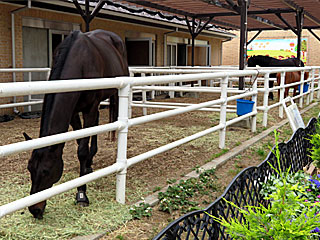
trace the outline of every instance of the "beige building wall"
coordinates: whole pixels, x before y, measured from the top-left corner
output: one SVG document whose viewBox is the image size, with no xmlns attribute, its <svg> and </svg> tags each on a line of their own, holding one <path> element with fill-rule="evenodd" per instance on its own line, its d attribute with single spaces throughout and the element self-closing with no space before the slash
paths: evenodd
<svg viewBox="0 0 320 240">
<path fill-rule="evenodd" d="M 146 27 L 133 24 L 97 18 L 95 18 L 90 25 L 91 30 L 98 29 L 102 29 L 114 32 L 120 36 L 124 40 L 128 31 L 140 33 L 145 33 L 154 34 L 156 37 L 156 66 L 163 66 L 164 44 L 164 34 L 169 30 L 152 27 Z M 66 22 L 70 23 L 81 24 L 82 32 L 84 29 L 84 23 L 81 17 L 75 14 L 66 14 L 49 11 L 40 10 L 31 8 L 22 11 L 15 14 L 16 56 L 16 67 L 22 67 L 22 17 L 28 17 L 48 20 L 60 22 Z M 1 12 L 0 13 L 0 54 L 1 58 L 0 63 L 0 68 L 12 67 L 11 50 L 11 16 L 10 12 L 18 8 L 17 6 L 0 3 Z M 209 37 L 199 35 L 196 40 L 203 40 L 208 41 L 211 45 L 211 65 L 216 65 L 221 64 L 221 45 L 222 39 Z M 169 35 L 182 38 L 191 38 L 189 33 L 176 32 Z"/>
<path fill-rule="evenodd" d="M 238 65 L 239 61 L 240 31 L 235 31 L 231 33 L 237 34 L 237 37 L 230 41 L 223 43 L 223 54 L 222 65 Z M 303 30 L 302 34 L 302 38 L 307 38 L 307 65 L 311 66 L 320 65 L 320 42 L 307 30 Z M 283 39 L 296 38 L 296 35 L 291 31 L 280 31 L 264 31 L 255 39 Z M 258 32 L 248 32 L 248 40 L 249 40 Z M 320 38 L 320 30 L 314 30 L 314 31 Z"/>
<path fill-rule="evenodd" d="M 164 66 L 164 39 L 165 35 L 182 38 L 186 38 L 191 39 L 190 33 L 184 32 L 172 32 L 168 34 L 169 30 L 154 27 L 150 27 L 110 20 L 95 18 L 90 25 L 91 30 L 98 29 L 108 30 L 117 33 L 124 41 L 130 32 L 131 35 L 135 33 L 140 34 L 142 33 L 152 35 L 156 43 L 155 50 L 155 66 Z M 23 50 L 22 27 L 22 18 L 29 18 L 42 19 L 52 21 L 70 23 L 76 24 L 81 26 L 81 30 L 84 31 L 85 25 L 83 20 L 78 14 L 66 14 L 49 10 L 35 9 L 34 8 L 28 9 L 27 8 L 14 14 L 15 20 L 15 43 L 16 67 L 19 68 L 23 67 Z M 12 68 L 12 50 L 11 27 L 11 12 L 22 7 L 11 4 L 0 3 L 0 68 Z M 222 61 L 221 52 L 222 54 L 222 38 L 216 38 L 198 35 L 197 40 L 203 40 L 208 41 L 211 46 L 211 65 L 221 65 Z M 13 82 L 12 74 L 6 74 L 0 73 L 0 82 Z M 13 98 L 0 98 L 0 104 L 9 103 L 13 103 Z M 3 110 L 0 110 L 0 115 L 7 113 L 12 113 L 12 109 L 7 109 Z M 17 74 L 17 81 L 22 81 L 23 77 L 22 74 Z"/>
</svg>

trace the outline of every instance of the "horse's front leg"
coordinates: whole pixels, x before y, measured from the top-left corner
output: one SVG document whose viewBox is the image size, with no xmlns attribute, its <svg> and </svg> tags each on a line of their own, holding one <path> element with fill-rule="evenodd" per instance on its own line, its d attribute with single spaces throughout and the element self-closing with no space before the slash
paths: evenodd
<svg viewBox="0 0 320 240">
<path fill-rule="evenodd" d="M 91 164 L 92 166 L 92 160 L 97 151 L 97 136 L 95 135 L 91 137 L 91 143 L 90 148 L 89 150 L 89 145 L 90 137 L 83 138 L 79 140 L 78 141 L 78 157 L 80 164 L 80 177 L 90 173 L 92 172 Z M 96 112 L 92 111 L 88 113 L 83 113 L 83 117 L 84 121 L 83 128 L 91 127 L 97 125 L 99 117 L 98 116 L 99 113 L 96 108 Z M 86 194 L 86 185 L 81 185 L 83 186 L 77 187 L 78 191 L 76 195 L 76 200 L 79 205 L 84 206 L 88 206 L 89 204 L 89 200 Z M 75 122 L 74 122 L 76 126 L 79 126 L 79 121 L 81 127 L 81 122 L 79 117 Z"/>
<path fill-rule="evenodd" d="M 295 86 L 294 89 L 293 96 L 296 96 L 298 91 L 298 86 Z"/>
<path fill-rule="evenodd" d="M 286 98 L 289 94 L 289 87 L 285 88 L 284 98 Z"/>
</svg>

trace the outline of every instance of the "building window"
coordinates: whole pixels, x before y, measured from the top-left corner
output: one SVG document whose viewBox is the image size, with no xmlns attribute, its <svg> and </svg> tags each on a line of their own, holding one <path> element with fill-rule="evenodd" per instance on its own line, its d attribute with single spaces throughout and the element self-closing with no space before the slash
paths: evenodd
<svg viewBox="0 0 320 240">
<path fill-rule="evenodd" d="M 177 45 L 175 44 L 168 43 L 167 46 L 167 66 L 177 66 Z"/>
</svg>

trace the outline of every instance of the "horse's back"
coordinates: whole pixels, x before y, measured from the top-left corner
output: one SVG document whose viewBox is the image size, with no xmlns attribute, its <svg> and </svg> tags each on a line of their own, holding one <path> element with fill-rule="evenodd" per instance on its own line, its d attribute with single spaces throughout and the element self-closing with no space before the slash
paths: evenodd
<svg viewBox="0 0 320 240">
<path fill-rule="evenodd" d="M 121 38 L 116 34 L 112 32 L 98 29 L 91 32 L 85 33 L 85 35 L 88 39 L 89 43 L 88 47 L 90 48 L 92 53 L 94 53 L 94 48 L 98 49 L 98 52 L 103 62 L 102 66 L 105 71 L 102 77 L 124 76 L 128 76 L 129 74 L 127 61 L 127 57 L 125 45 Z"/>
<path fill-rule="evenodd" d="M 114 33 L 102 30 L 93 30 L 95 31 L 84 33 L 79 33 L 77 38 L 71 47 L 61 74 L 61 79 L 92 78 L 127 76 L 129 75 L 125 46 L 124 43 L 120 37 Z"/>
</svg>

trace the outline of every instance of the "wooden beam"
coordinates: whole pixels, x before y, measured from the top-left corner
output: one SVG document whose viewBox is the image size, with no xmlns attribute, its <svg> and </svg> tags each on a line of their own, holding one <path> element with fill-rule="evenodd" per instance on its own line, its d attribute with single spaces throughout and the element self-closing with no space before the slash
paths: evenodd
<svg viewBox="0 0 320 240">
<path fill-rule="evenodd" d="M 261 30 L 259 30 L 258 33 L 256 33 L 247 43 L 248 46 L 257 36 L 258 38 L 258 34 L 259 36 L 262 31 L 263 30 Z"/>
<path fill-rule="evenodd" d="M 317 34 L 313 32 L 312 29 L 308 29 L 309 32 L 319 41 L 320 41 L 320 37 L 317 35 L 315 35 Z"/>
<path fill-rule="evenodd" d="M 280 13 L 277 13 L 276 16 L 290 29 L 297 35 L 297 30 L 293 27 L 282 17 Z"/>
</svg>

